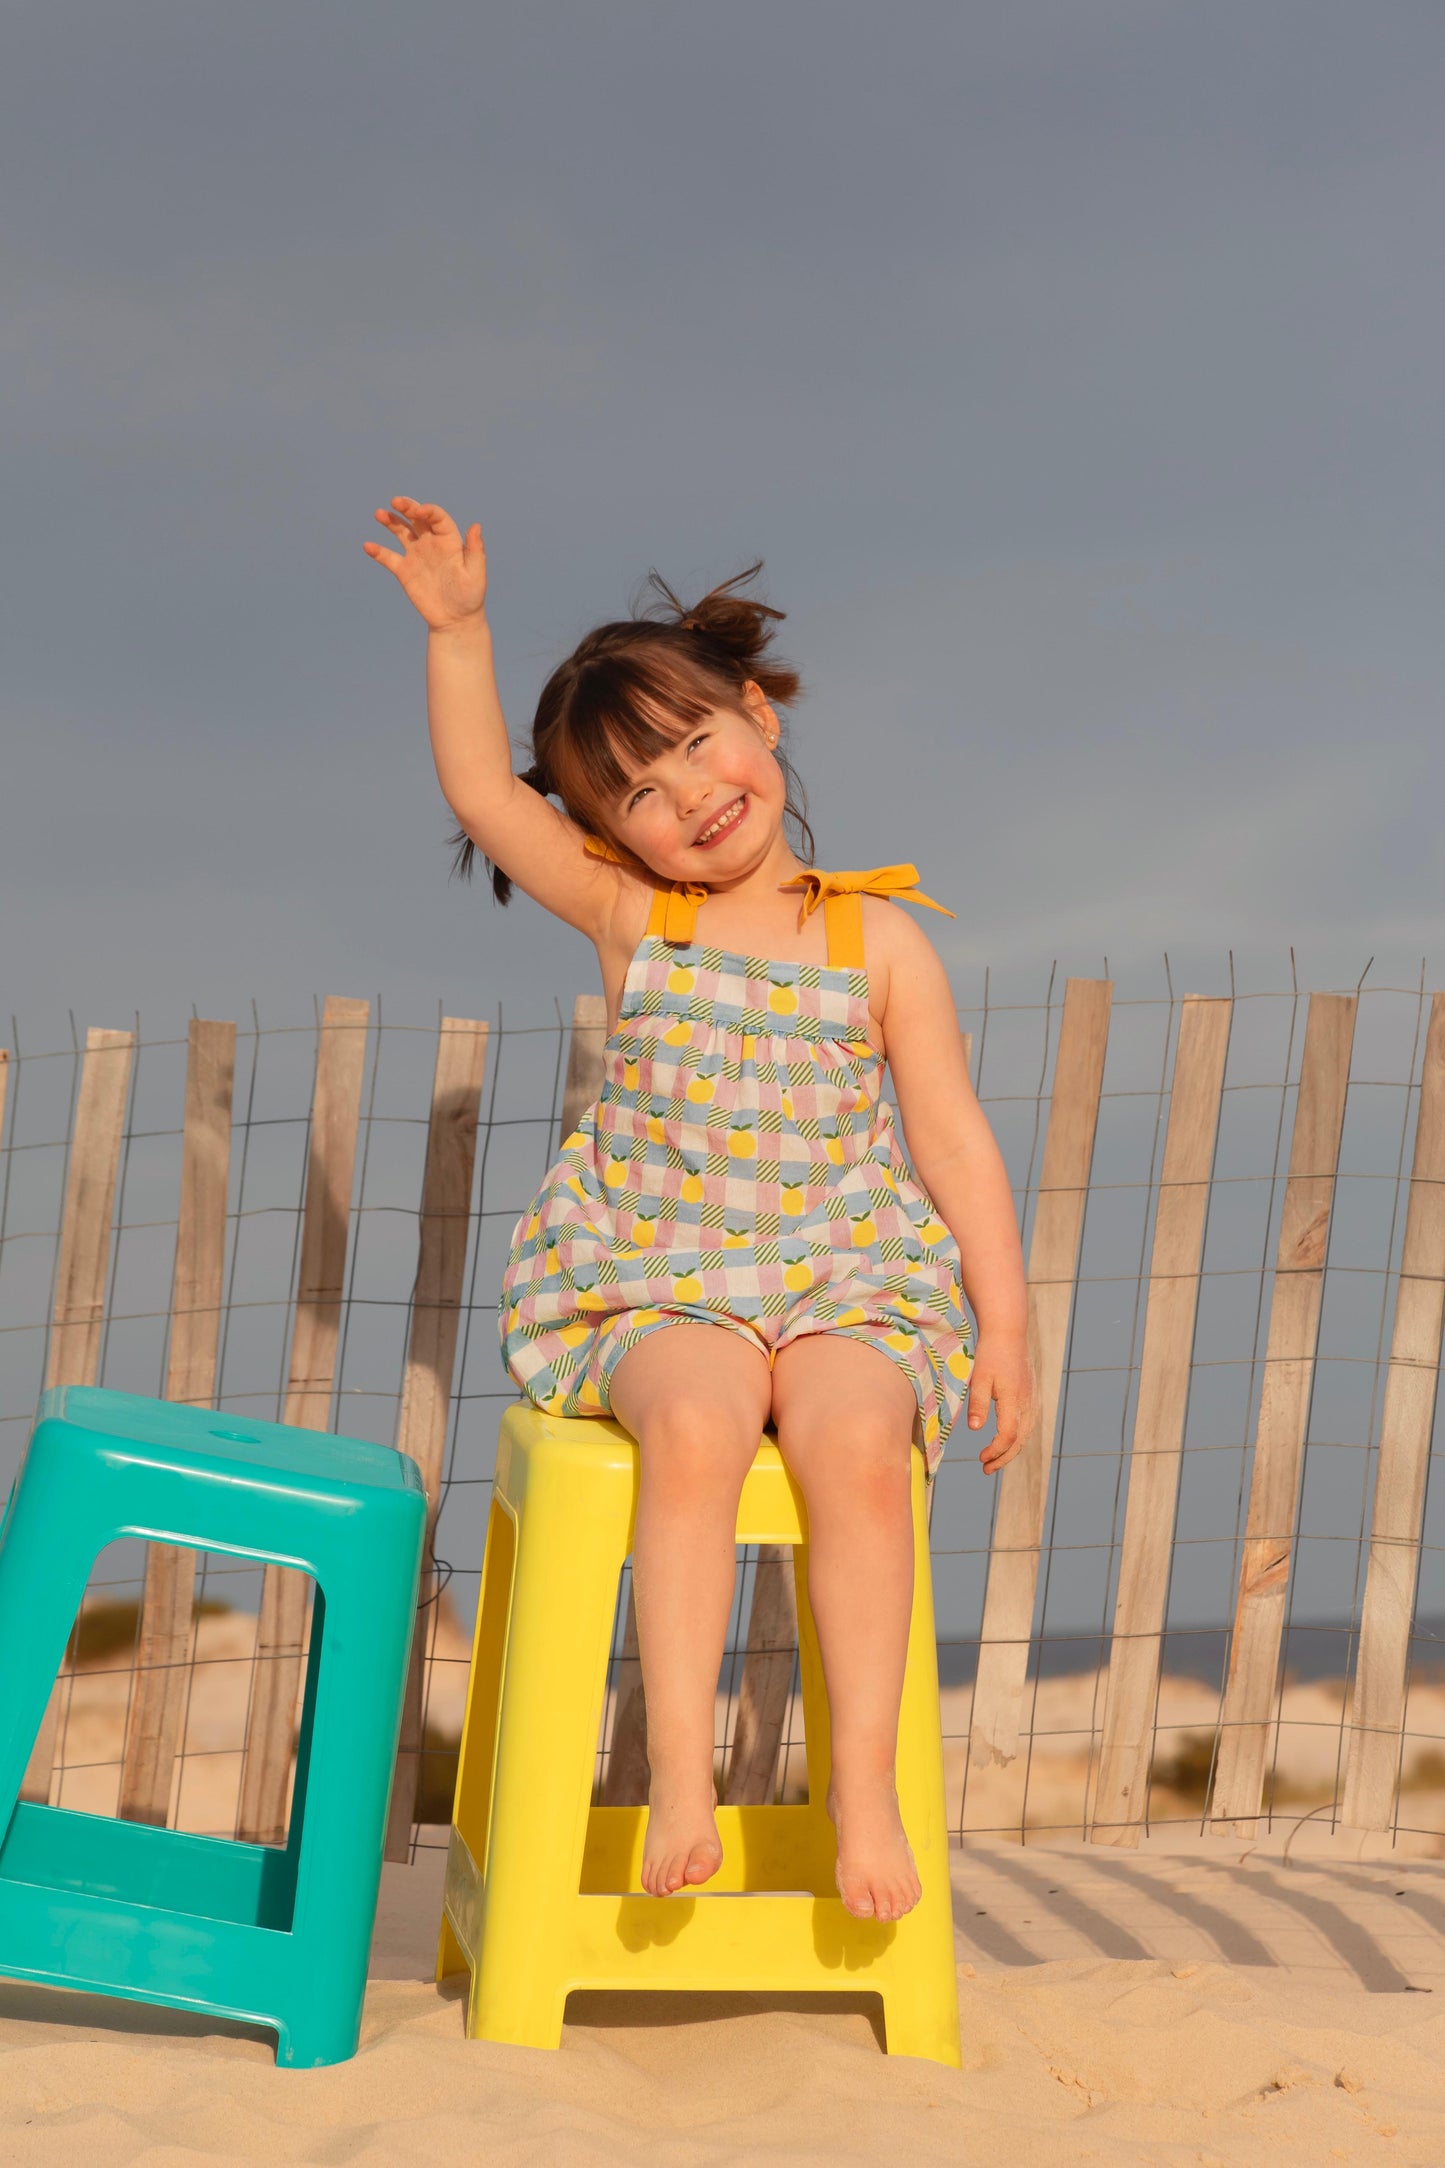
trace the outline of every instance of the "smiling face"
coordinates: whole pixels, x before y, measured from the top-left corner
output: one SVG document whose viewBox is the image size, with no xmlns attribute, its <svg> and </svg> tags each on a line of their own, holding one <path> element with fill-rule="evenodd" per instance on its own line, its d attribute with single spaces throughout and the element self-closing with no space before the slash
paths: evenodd
<svg viewBox="0 0 1445 2168">
<path fill-rule="evenodd" d="M 629 773 L 624 789 L 608 811 L 608 826 L 615 839 L 666 881 L 694 881 L 716 888 L 731 886 L 782 853 L 792 863 L 782 832 L 786 792 L 783 774 L 772 754 L 779 727 L 771 706 L 754 685 L 743 693 L 747 712 L 720 706 L 687 728 L 668 748 Z"/>
</svg>

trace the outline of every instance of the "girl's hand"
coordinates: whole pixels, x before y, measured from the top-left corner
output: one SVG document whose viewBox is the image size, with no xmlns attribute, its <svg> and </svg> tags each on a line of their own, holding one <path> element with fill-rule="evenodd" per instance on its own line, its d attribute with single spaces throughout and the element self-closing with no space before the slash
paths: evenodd
<svg viewBox="0 0 1445 2168">
<path fill-rule="evenodd" d="M 996 1473 L 1016 1457 L 1029 1431 L 1035 1408 L 1035 1387 L 1026 1334 L 992 1335 L 981 1333 L 969 1382 L 967 1425 L 974 1430 L 985 1425 L 991 1400 L 996 1407 L 996 1436 L 980 1450 L 980 1463 L 985 1473 Z"/>
<path fill-rule="evenodd" d="M 399 496 L 391 500 L 391 510 L 377 509 L 375 519 L 402 544 L 400 554 L 373 541 L 362 545 L 367 555 L 393 573 L 431 631 L 442 631 L 481 617 L 486 593 L 486 561 L 480 525 L 471 525 L 464 538 L 450 516 L 440 507 Z"/>
</svg>

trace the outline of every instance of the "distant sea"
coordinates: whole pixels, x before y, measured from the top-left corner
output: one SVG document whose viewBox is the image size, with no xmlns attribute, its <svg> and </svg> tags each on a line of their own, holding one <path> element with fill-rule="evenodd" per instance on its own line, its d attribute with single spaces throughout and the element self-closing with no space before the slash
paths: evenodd
<svg viewBox="0 0 1445 2168">
<path fill-rule="evenodd" d="M 1296 1622 L 1288 1629 L 1283 1656 L 1285 1676 L 1303 1682 L 1344 1676 L 1353 1663 L 1358 1630 L 1357 1622 Z M 1227 1665 L 1229 1634 L 1225 1628 L 1174 1629 L 1164 1636 L 1164 1672 L 1212 1684 L 1222 1683 Z M 1077 1635 L 1051 1634 L 1030 1649 L 1030 1675 L 1053 1678 L 1091 1673 L 1108 1663 L 1109 1637 L 1081 1630 Z M 1412 1630 L 1411 1665 L 1413 1676 L 1445 1676 L 1445 1613 L 1419 1617 Z M 977 1668 L 977 1640 L 950 1640 L 939 1644 L 940 1683 L 947 1687 L 972 1683 Z"/>
</svg>

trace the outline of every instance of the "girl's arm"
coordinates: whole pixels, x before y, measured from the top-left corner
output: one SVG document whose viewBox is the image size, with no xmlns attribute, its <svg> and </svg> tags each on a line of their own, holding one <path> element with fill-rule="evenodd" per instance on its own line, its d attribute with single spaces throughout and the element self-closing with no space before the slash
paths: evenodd
<svg viewBox="0 0 1445 2168">
<path fill-rule="evenodd" d="M 963 1286 L 979 1329 L 967 1411 L 970 1428 L 982 1427 L 992 1399 L 997 1411 L 997 1434 L 979 1457 L 989 1473 L 1009 1462 L 1021 1447 L 1033 1410 L 1034 1388 L 1028 1349 L 1028 1306 L 1021 1243 L 1010 1183 L 999 1148 L 967 1074 L 951 990 L 941 963 L 926 935 L 899 911 L 889 912 L 889 979 L 882 1025 L 908 1154 L 915 1171 L 959 1248 Z"/>
<path fill-rule="evenodd" d="M 393 574 L 428 626 L 426 681 L 430 738 L 441 789 L 461 825 L 487 857 L 537 902 L 599 941 L 610 924 L 620 885 L 617 868 L 586 853 L 578 826 L 512 772 L 512 750 L 496 684 L 490 630 L 485 613 L 486 563 L 481 531 L 475 524 L 464 537 L 441 507 L 398 496 L 374 516 L 402 546 L 396 552 L 369 541 L 365 552 Z"/>
</svg>

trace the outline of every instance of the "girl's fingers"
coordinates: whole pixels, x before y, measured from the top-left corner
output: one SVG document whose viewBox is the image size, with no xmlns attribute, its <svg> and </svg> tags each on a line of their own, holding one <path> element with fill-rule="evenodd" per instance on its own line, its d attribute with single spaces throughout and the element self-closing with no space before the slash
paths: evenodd
<svg viewBox="0 0 1445 2168">
<path fill-rule="evenodd" d="M 408 498 L 393 498 L 392 504 L 404 513 L 418 533 L 429 531 L 443 537 L 450 530 L 455 531 L 454 524 L 443 508 L 436 504 L 424 503 Z"/>
<path fill-rule="evenodd" d="M 386 549 L 374 542 L 368 541 L 363 543 L 363 550 L 372 559 L 395 573 L 400 573 L 405 561 L 400 554 Z"/>
</svg>

